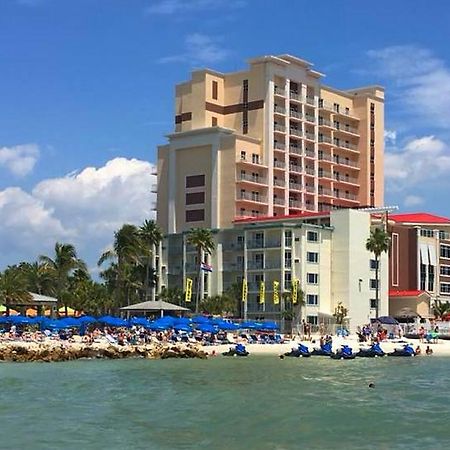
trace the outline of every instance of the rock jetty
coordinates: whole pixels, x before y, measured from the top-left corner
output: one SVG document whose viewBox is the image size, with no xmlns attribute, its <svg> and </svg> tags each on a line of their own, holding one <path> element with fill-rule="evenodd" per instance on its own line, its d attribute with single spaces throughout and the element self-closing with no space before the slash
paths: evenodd
<svg viewBox="0 0 450 450">
<path fill-rule="evenodd" d="M 33 362 L 37 361 L 48 362 L 68 361 L 86 358 L 93 359 L 113 359 L 136 358 L 158 359 L 179 358 L 197 358 L 206 359 L 208 355 L 200 347 L 194 346 L 186 346 L 166 344 L 154 344 L 130 346 L 121 346 L 109 344 L 54 343 L 6 342 L 0 343 L 0 361 L 19 362 Z"/>
</svg>

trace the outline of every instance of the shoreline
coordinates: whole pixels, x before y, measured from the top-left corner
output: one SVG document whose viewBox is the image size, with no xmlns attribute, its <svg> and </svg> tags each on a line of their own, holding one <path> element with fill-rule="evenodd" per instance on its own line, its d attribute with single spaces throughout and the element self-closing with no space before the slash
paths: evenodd
<svg viewBox="0 0 450 450">
<path fill-rule="evenodd" d="M 118 359 L 135 358 L 156 359 L 179 358 L 198 358 L 205 359 L 209 357 L 221 356 L 236 344 L 230 344 L 208 345 L 161 342 L 133 345 L 119 345 L 110 343 L 106 341 L 89 343 L 49 340 L 41 342 L 17 341 L 0 341 L 0 362 L 46 362 L 67 361 L 81 359 Z M 319 345 L 319 338 L 311 340 L 313 341 L 293 340 L 278 344 L 244 344 L 250 355 L 268 355 L 279 356 L 297 347 L 300 342 L 312 350 Z M 414 349 L 419 345 L 422 352 L 421 356 L 425 356 L 425 350 L 428 345 L 433 351 L 433 355 L 440 356 L 450 356 L 450 341 L 440 340 L 436 343 L 422 343 L 417 339 L 403 339 L 381 342 L 381 347 L 387 353 L 392 352 L 396 348 L 402 347 L 405 343 L 410 343 Z M 339 349 L 342 344 L 347 344 L 356 352 L 362 347 L 368 347 L 367 343 L 359 343 L 356 336 L 349 336 L 345 338 L 337 337 L 333 338 L 333 350 Z"/>
</svg>

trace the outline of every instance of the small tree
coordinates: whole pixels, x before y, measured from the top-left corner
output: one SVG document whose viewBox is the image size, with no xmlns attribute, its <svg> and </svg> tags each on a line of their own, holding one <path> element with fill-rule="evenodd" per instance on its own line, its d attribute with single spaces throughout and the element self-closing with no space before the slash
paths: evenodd
<svg viewBox="0 0 450 450">
<path fill-rule="evenodd" d="M 333 315 L 336 319 L 336 323 L 342 327 L 343 324 L 346 317 L 348 313 L 348 309 L 344 306 L 342 302 L 338 302 L 337 306 L 335 307 Z"/>
<path fill-rule="evenodd" d="M 446 314 L 450 313 L 450 303 L 449 301 L 443 302 L 437 299 L 433 307 L 434 314 L 437 319 L 442 319 Z"/>
</svg>

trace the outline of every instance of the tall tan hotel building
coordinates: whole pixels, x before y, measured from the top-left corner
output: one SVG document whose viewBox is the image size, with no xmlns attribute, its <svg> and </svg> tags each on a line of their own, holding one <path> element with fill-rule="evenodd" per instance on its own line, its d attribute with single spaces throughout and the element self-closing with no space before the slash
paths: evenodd
<svg viewBox="0 0 450 450">
<path fill-rule="evenodd" d="M 306 212 L 325 212 L 335 209 L 383 205 L 383 169 L 384 89 L 376 86 L 347 90 L 339 90 L 322 84 L 323 74 L 313 69 L 311 63 L 290 55 L 279 55 L 251 59 L 247 70 L 225 74 L 206 69 L 193 72 L 190 80 L 176 86 L 175 117 L 175 132 L 168 136 L 169 143 L 158 148 L 157 219 L 166 234 L 179 233 L 194 227 L 231 228 L 236 219 L 294 215 Z"/>
</svg>

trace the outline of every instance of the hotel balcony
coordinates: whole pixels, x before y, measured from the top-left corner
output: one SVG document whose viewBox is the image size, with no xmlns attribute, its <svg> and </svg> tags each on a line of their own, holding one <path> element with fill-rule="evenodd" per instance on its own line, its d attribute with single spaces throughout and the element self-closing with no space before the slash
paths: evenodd
<svg viewBox="0 0 450 450">
<path fill-rule="evenodd" d="M 294 209 L 304 209 L 303 206 L 302 202 L 298 200 L 290 199 L 289 200 L 289 208 Z"/>
<path fill-rule="evenodd" d="M 157 184 L 152 184 L 151 187 L 151 192 L 153 193 L 157 193 Z"/>
<path fill-rule="evenodd" d="M 267 205 L 267 197 L 262 195 L 254 195 L 253 193 L 249 192 L 239 192 L 237 195 L 236 201 L 244 202 L 248 202 Z"/>
<path fill-rule="evenodd" d="M 318 105 L 319 109 L 322 109 L 327 111 L 334 112 L 334 109 L 333 104 L 322 99 L 319 99 Z"/>
<path fill-rule="evenodd" d="M 333 197 L 333 191 L 332 191 L 329 189 L 321 187 L 319 187 L 318 191 L 318 195 L 321 196 Z"/>
<path fill-rule="evenodd" d="M 319 134 L 318 140 L 319 144 L 333 145 L 333 140 L 329 137 L 324 135 L 320 136 Z"/>
<path fill-rule="evenodd" d="M 338 125 L 337 127 L 335 123 L 333 126 L 336 132 L 337 131 L 338 132 L 347 133 L 352 135 L 359 136 L 359 133 L 357 128 L 349 126 L 350 125 Z"/>
<path fill-rule="evenodd" d="M 285 97 L 285 90 L 280 88 L 276 86 L 274 88 L 274 93 L 276 96 Z"/>
<path fill-rule="evenodd" d="M 357 161 L 341 159 L 342 158 L 338 159 L 335 156 L 334 159 L 334 164 L 352 168 L 353 169 L 360 170 L 360 168 Z"/>
<path fill-rule="evenodd" d="M 308 96 L 306 98 L 306 103 L 309 105 L 314 106 L 316 105 L 316 101 L 314 97 Z"/>
<path fill-rule="evenodd" d="M 358 201 L 358 196 L 354 194 L 350 193 L 345 193 L 341 195 L 340 194 L 338 198 L 347 200 L 352 201 Z"/>
<path fill-rule="evenodd" d="M 359 121 L 360 119 L 356 116 L 354 115 L 352 110 L 348 108 L 343 108 L 341 107 L 337 109 L 334 106 L 333 111 L 333 112 L 336 116 L 337 115 L 352 119 L 352 120 Z"/>
<path fill-rule="evenodd" d="M 294 164 L 290 164 L 289 167 L 289 171 L 293 173 L 301 174 L 303 173 L 303 169 L 302 166 Z"/>
<path fill-rule="evenodd" d="M 303 137 L 303 133 L 302 130 L 301 130 L 294 128 L 290 128 L 290 134 L 294 136 L 301 137 Z"/>
<path fill-rule="evenodd" d="M 336 147 L 347 150 L 355 152 L 358 152 L 358 149 L 356 145 L 349 143 L 344 142 L 339 140 L 340 141 L 335 141 L 333 145 Z"/>
<path fill-rule="evenodd" d="M 283 189 L 285 188 L 285 183 L 284 179 L 278 179 L 278 178 L 273 180 L 273 184 L 274 188 L 278 188 Z"/>
<path fill-rule="evenodd" d="M 247 249 L 254 250 L 258 249 L 279 248 L 281 247 L 281 240 L 265 240 L 265 241 L 258 239 L 254 240 L 248 240 L 246 244 Z"/>
<path fill-rule="evenodd" d="M 320 154 L 319 152 L 319 156 L 318 158 L 320 162 L 331 163 L 331 164 L 335 162 L 335 161 L 331 154 Z"/>
<path fill-rule="evenodd" d="M 334 129 L 334 126 L 332 122 L 328 120 L 321 118 L 319 118 L 318 126 L 325 127 Z"/>
<path fill-rule="evenodd" d="M 315 140 L 315 134 L 313 133 L 305 132 L 304 135 L 305 139 L 309 140 L 314 142 Z"/>
<path fill-rule="evenodd" d="M 306 151 L 305 149 L 305 157 L 313 159 L 317 158 L 316 157 L 315 151 L 307 149 Z"/>
<path fill-rule="evenodd" d="M 265 177 L 259 176 L 254 176 L 251 174 L 242 174 L 242 173 L 237 176 L 237 178 L 236 182 L 245 183 L 249 183 L 259 185 L 267 185 L 267 180 Z"/>
<path fill-rule="evenodd" d="M 319 172 L 318 177 L 319 175 L 319 178 L 331 180 L 335 179 L 335 178 L 331 172 L 325 171 L 321 171 L 323 172 Z"/>
<path fill-rule="evenodd" d="M 333 178 L 335 182 L 337 182 L 351 184 L 357 185 L 358 183 L 358 179 L 353 177 L 344 177 L 340 175 L 334 175 Z"/>
<path fill-rule="evenodd" d="M 316 211 L 316 209 L 314 205 L 315 204 L 311 204 L 305 203 L 305 209 L 308 211 Z"/>
<path fill-rule="evenodd" d="M 274 108 L 274 113 L 282 115 L 284 115 L 286 114 L 286 110 L 285 108 L 278 105 L 275 105 Z"/>
<path fill-rule="evenodd" d="M 293 100 L 299 102 L 303 102 L 303 100 L 304 100 L 302 96 L 296 92 L 290 90 L 289 95 L 290 100 Z"/>
<path fill-rule="evenodd" d="M 302 148 L 297 146 L 298 147 L 291 145 L 289 147 L 289 153 L 301 156 L 303 153 Z"/>
<path fill-rule="evenodd" d="M 314 124 L 316 123 L 316 119 L 315 116 L 308 114 L 306 114 L 305 117 L 306 121 L 310 123 Z"/>
<path fill-rule="evenodd" d="M 285 169 L 286 165 L 284 161 L 275 160 L 273 163 L 274 169 L 283 170 Z"/>
<path fill-rule="evenodd" d="M 274 197 L 273 200 L 273 204 L 279 206 L 284 206 L 285 204 L 285 200 L 284 198 Z"/>
<path fill-rule="evenodd" d="M 267 166 L 263 164 L 262 163 L 258 158 L 258 160 L 256 159 L 244 158 L 240 157 L 242 158 L 237 159 L 236 163 L 242 165 L 257 167 L 261 169 L 267 169 Z"/>
<path fill-rule="evenodd" d="M 285 133 L 286 131 L 286 127 L 283 125 L 278 124 L 274 124 L 274 132 Z"/>
<path fill-rule="evenodd" d="M 278 142 L 274 142 L 273 146 L 274 150 L 284 151 L 286 147 L 285 144 L 277 141 Z"/>
<path fill-rule="evenodd" d="M 300 112 L 294 110 L 290 110 L 290 119 L 302 120 L 303 118 L 303 114 Z"/>
<path fill-rule="evenodd" d="M 289 189 L 293 191 L 301 191 L 303 190 L 303 186 L 301 184 L 293 182 L 290 182 L 289 185 Z"/>
<path fill-rule="evenodd" d="M 314 176 L 316 175 L 316 171 L 315 169 L 310 167 L 306 167 L 305 170 L 306 175 Z"/>
<path fill-rule="evenodd" d="M 306 192 L 307 192 L 311 194 L 315 194 L 315 187 L 313 186 L 307 185 L 305 188 Z"/>
</svg>

